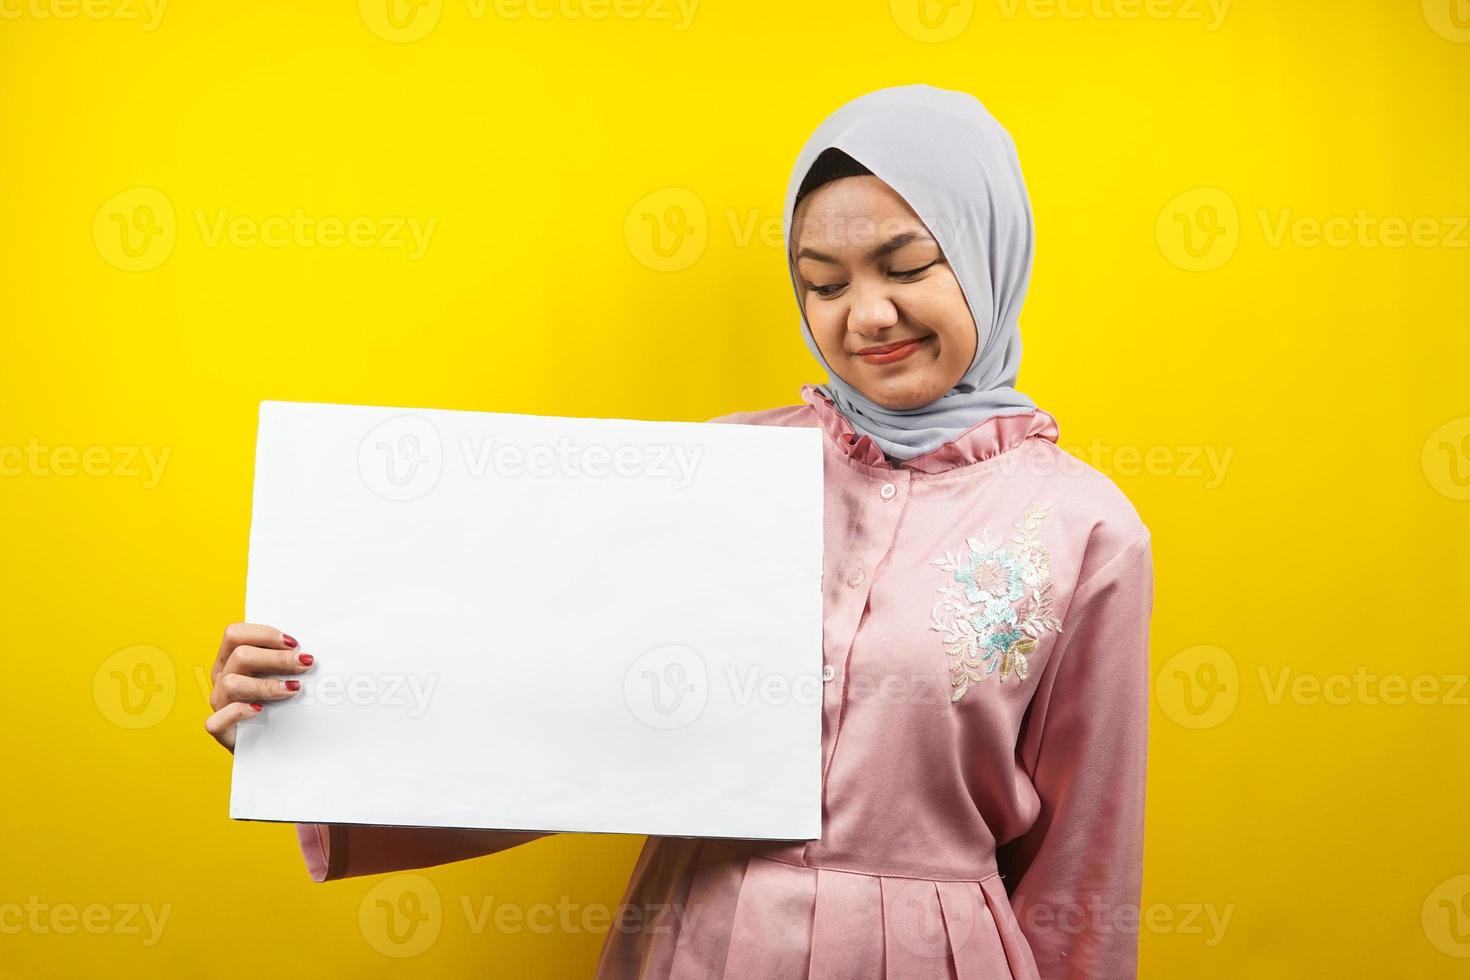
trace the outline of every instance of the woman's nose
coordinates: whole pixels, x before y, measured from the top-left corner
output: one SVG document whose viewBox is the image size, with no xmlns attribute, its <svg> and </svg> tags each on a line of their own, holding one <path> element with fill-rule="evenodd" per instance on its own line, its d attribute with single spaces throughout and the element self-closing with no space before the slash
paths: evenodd
<svg viewBox="0 0 1470 980">
<path fill-rule="evenodd" d="M 899 321 L 896 307 L 884 284 L 873 283 L 865 284 L 854 282 L 851 294 L 848 323 L 849 330 L 859 333 L 872 333 L 894 325 Z"/>
</svg>

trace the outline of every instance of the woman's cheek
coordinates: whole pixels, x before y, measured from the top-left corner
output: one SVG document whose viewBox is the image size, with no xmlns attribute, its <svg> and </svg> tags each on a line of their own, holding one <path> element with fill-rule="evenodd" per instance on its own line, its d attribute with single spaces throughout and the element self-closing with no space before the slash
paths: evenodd
<svg viewBox="0 0 1470 980">
<path fill-rule="evenodd" d="M 842 354 L 842 334 L 841 321 L 826 310 L 821 310 L 814 319 L 809 313 L 808 321 L 818 342 L 819 347 L 829 361 Z"/>
</svg>

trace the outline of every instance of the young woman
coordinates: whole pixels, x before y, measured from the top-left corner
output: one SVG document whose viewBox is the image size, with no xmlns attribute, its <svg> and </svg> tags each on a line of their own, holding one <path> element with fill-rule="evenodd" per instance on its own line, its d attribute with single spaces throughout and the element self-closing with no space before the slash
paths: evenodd
<svg viewBox="0 0 1470 980">
<path fill-rule="evenodd" d="M 1057 448 L 1058 423 L 1015 388 L 1022 350 L 1018 322 L 1033 263 L 1033 218 L 1012 139 L 980 103 L 964 93 L 912 85 L 874 91 L 841 107 L 819 126 L 797 158 L 784 204 L 790 270 L 807 343 L 831 381 L 801 388 L 801 405 L 720 416 L 715 422 L 820 427 L 825 433 L 823 828 L 820 840 L 792 843 L 650 837 L 624 895 L 631 927 L 610 929 L 598 971 L 600 978 L 1118 978 L 1135 976 L 1142 863 L 1148 693 L 1148 630 L 1153 592 L 1150 533 L 1111 479 Z M 313 881 L 435 865 L 499 851 L 546 834 L 334 825 L 298 825 L 300 845 Z M 311 656 L 274 626 L 238 624 L 227 629 L 215 667 L 210 733 L 232 748 L 236 723 L 268 702 L 293 696 L 292 683 L 255 675 L 308 670 Z"/>
</svg>

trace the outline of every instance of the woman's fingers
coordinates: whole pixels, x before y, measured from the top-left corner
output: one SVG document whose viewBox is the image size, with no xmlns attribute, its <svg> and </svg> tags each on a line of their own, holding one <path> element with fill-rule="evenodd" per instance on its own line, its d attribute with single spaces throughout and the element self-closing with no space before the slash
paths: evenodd
<svg viewBox="0 0 1470 980">
<path fill-rule="evenodd" d="M 218 687 L 218 692 L 223 695 L 224 702 L 241 702 L 278 701 L 292 697 L 299 693 L 301 685 L 300 680 L 257 677 L 236 673 L 225 673 Z"/>
<path fill-rule="evenodd" d="M 236 743 L 237 727 L 240 720 L 257 714 L 264 707 L 260 703 L 240 702 L 232 702 L 214 713 L 207 718 L 205 724 L 206 731 L 232 754 Z"/>
<path fill-rule="evenodd" d="M 242 646 L 234 650 L 221 673 L 216 676 L 210 698 L 210 705 L 217 709 L 232 701 L 280 700 L 290 697 L 300 689 L 300 682 L 290 679 L 255 676 L 302 673 L 310 669 L 314 661 L 311 655 L 292 650 L 263 649 L 258 647 Z"/>
<path fill-rule="evenodd" d="M 295 649 L 298 645 L 297 640 L 275 627 L 261 624 L 235 623 L 226 627 L 215 663 L 215 674 L 219 671 L 229 658 L 230 654 L 238 647 L 246 645 L 272 649 Z"/>
<path fill-rule="evenodd" d="M 263 702 L 287 700 L 301 690 L 301 682 L 295 679 L 256 675 L 298 674 L 310 669 L 314 660 L 312 656 L 299 651 L 297 641 L 277 628 L 262 624 L 236 623 L 226 627 L 211 673 L 212 688 L 209 700 L 215 711 L 206 721 L 206 730 L 222 745 L 233 753 L 238 722 L 263 710 Z"/>
<path fill-rule="evenodd" d="M 294 649 L 267 649 L 255 646 L 238 646 L 227 660 L 222 671 L 223 675 L 236 674 L 254 675 L 286 673 L 293 674 L 307 671 L 314 662 L 314 656 Z"/>
</svg>

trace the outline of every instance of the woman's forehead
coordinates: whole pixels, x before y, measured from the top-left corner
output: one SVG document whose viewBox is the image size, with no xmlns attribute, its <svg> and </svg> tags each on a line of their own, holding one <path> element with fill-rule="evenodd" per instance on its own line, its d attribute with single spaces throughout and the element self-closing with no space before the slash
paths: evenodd
<svg viewBox="0 0 1470 980">
<path fill-rule="evenodd" d="M 793 241 L 804 243 L 820 240 L 833 247 L 861 247 L 888 241 L 898 235 L 908 234 L 922 241 L 931 241 L 932 237 L 924 223 L 902 197 L 888 185 L 874 176 L 843 178 L 823 186 L 804 198 L 797 206 L 793 221 Z"/>
</svg>

